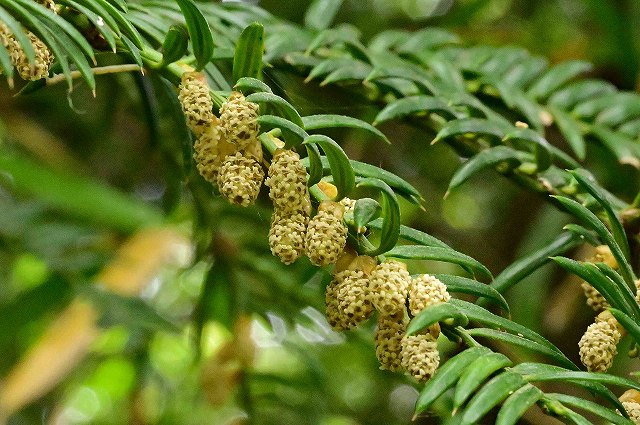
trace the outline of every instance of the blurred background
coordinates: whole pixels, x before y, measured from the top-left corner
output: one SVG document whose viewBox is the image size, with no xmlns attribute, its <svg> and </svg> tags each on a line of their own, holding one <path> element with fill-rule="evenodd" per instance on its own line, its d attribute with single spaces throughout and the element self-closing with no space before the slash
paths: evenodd
<svg viewBox="0 0 640 425">
<path fill-rule="evenodd" d="M 0 167 L 0 408 L 12 412 L 8 424 L 320 424 L 325 425 L 410 424 L 418 386 L 410 379 L 378 369 L 372 341 L 373 323 L 347 335 L 332 333 L 323 317 L 323 288 L 329 276 L 304 262 L 287 269 L 270 256 L 266 240 L 270 211 L 265 207 L 242 211 L 211 197 L 202 181 L 193 182 L 181 147 L 190 142 L 181 122 L 171 118 L 172 99 L 160 82 L 126 74 L 99 77 L 96 98 L 80 83 L 70 95 L 62 84 L 20 97 L 0 81 L 0 153 L 18 157 L 39 196 L 26 196 L 14 187 L 11 177 Z M 555 62 L 581 58 L 596 64 L 592 76 L 607 79 L 623 90 L 637 89 L 640 63 L 640 2 L 633 0 L 396 0 L 347 0 L 336 20 L 356 25 L 365 41 L 384 28 L 416 29 L 436 25 L 457 32 L 466 43 L 522 46 Z M 403 203 L 404 223 L 432 234 L 485 264 L 496 275 L 518 257 L 551 241 L 570 219 L 545 201 L 490 171 L 475 178 L 444 200 L 443 195 L 461 159 L 445 145 L 428 146 L 432 137 L 407 125 L 391 124 L 381 128 L 394 144 L 385 147 L 356 133 L 338 133 L 350 158 L 382 166 L 412 182 L 424 195 L 426 212 Z M 593 318 L 582 297 L 578 282 L 548 265 L 506 293 L 515 320 L 545 335 L 578 362 L 577 341 Z M 357 104 L 337 88 L 321 88 L 296 76 L 282 74 L 277 81 L 301 113 L 341 112 L 372 120 L 376 109 Z M 151 230 L 132 236 L 127 225 L 113 219 L 121 210 L 103 211 L 104 222 L 88 219 L 92 196 L 113 196 L 93 189 L 93 184 L 114 188 L 150 208 L 149 217 L 165 213 L 176 228 Z M 600 148 L 590 144 L 586 164 L 609 189 L 630 202 L 635 189 L 619 184 L 638 174 L 630 167 L 620 166 Z M 300 23 L 309 1 L 266 0 L 255 2 L 277 16 Z M 435 406 L 439 416 L 417 418 L 419 424 L 446 424 L 447 401 Z M 74 205 L 54 200 L 57 186 L 77 188 Z M 412 264 L 412 272 L 459 272 L 445 264 Z M 625 347 L 621 347 L 614 373 L 631 370 Z M 522 423 L 557 424 L 533 409 Z M 92 289 L 92 281 L 116 289 L 117 297 Z M 195 247 L 181 236 L 194 224 Z M 142 287 L 143 301 L 131 301 L 126 295 Z M 67 338 L 51 337 L 51 326 L 66 330 Z M 37 375 L 20 372 L 32 360 Z M 585 247 L 572 255 L 581 259 L 591 255 Z M 45 340 L 45 351 L 35 353 L 31 347 Z M 443 342 L 442 357 L 456 349 Z M 153 115 L 169 117 L 158 122 L 149 121 Z M 509 353 L 525 361 L 526 353 Z"/>
</svg>

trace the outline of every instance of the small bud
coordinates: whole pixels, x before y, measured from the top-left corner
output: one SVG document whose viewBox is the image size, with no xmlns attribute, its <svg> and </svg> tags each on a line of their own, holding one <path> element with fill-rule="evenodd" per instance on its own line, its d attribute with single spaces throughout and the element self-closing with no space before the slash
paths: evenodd
<svg viewBox="0 0 640 425">
<path fill-rule="evenodd" d="M 225 158 L 220 168 L 218 175 L 218 186 L 221 193 L 224 196 L 233 204 L 240 205 L 245 207 L 255 202 L 260 190 L 261 185 L 264 178 L 264 172 L 260 164 L 252 157 L 246 157 L 240 151 Z"/>
<path fill-rule="evenodd" d="M 579 353 L 582 362 L 590 372 L 605 372 L 611 367 L 614 357 L 617 353 L 617 345 L 622 336 L 613 320 L 595 320 L 597 321 L 589 326 L 579 342 Z"/>
<path fill-rule="evenodd" d="M 398 371 L 402 369 L 402 340 L 406 330 L 407 323 L 404 309 L 393 315 L 379 315 L 375 336 L 376 355 L 380 363 L 380 368 L 392 371 Z"/>
<path fill-rule="evenodd" d="M 438 368 L 440 359 L 438 350 L 436 337 L 429 333 L 406 336 L 402 339 L 402 368 L 420 382 L 424 383 L 430 379 Z"/>
<path fill-rule="evenodd" d="M 178 88 L 179 92 L 178 97 L 187 121 L 187 124 L 196 136 L 200 136 L 209 126 L 214 117 L 213 110 L 213 104 L 205 74 L 198 72 L 186 72 L 182 74 L 182 81 Z"/>
<path fill-rule="evenodd" d="M 309 214 L 311 206 L 309 193 L 307 185 L 307 172 L 301 161 L 299 156 L 296 152 L 289 150 L 282 150 L 278 149 L 274 154 L 273 159 L 269 168 L 268 175 L 265 183 L 270 189 L 269 195 L 275 207 L 281 211 L 292 212 L 302 212 Z"/>
<path fill-rule="evenodd" d="M 444 303 L 449 301 L 450 297 L 446 285 L 435 277 L 427 274 L 423 274 L 411 280 L 409 287 L 409 309 L 412 315 L 416 315 L 424 309 L 433 305 Z"/>
<path fill-rule="evenodd" d="M 602 262 L 614 269 L 618 269 L 618 264 L 610 249 L 607 245 L 600 245 L 595 248 L 595 253 L 593 257 L 589 262 Z"/>
<path fill-rule="evenodd" d="M 343 222 L 344 209 L 340 204 L 330 201 L 323 201 L 318 208 L 318 213 L 311 220 L 308 227 L 305 243 L 307 255 L 312 263 L 317 266 L 323 266 L 335 263 L 345 247 L 348 229 Z"/>
<path fill-rule="evenodd" d="M 340 202 L 340 204 L 344 206 L 345 210 L 345 215 L 348 214 L 353 214 L 355 210 L 355 205 L 357 201 L 356 200 L 345 197 Z"/>
<path fill-rule="evenodd" d="M 379 311 L 381 315 L 393 315 L 400 311 L 404 311 L 408 289 L 411 281 L 411 278 L 404 263 L 394 260 L 387 260 L 376 267 L 373 271 L 370 277 L 370 288 L 373 305 Z"/>
<path fill-rule="evenodd" d="M 244 149 L 250 142 L 258 137 L 259 125 L 257 120 L 258 116 L 258 105 L 254 103 L 246 101 L 245 97 L 240 93 L 234 91 L 220 109 L 220 116 L 222 124 L 223 133 L 229 142 L 237 145 L 240 149 Z"/>
<path fill-rule="evenodd" d="M 272 217 L 271 225 L 269 233 L 269 242 L 272 254 L 278 257 L 285 264 L 291 264 L 299 258 L 304 252 L 304 243 L 308 221 L 308 217 L 303 214 L 294 212 L 290 214 L 285 212 L 275 211 Z"/>
</svg>

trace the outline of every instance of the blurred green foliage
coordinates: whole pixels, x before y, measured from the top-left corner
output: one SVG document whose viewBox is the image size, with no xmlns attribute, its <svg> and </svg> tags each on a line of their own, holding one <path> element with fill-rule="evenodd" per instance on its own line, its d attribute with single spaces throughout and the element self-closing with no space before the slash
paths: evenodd
<svg viewBox="0 0 640 425">
<path fill-rule="evenodd" d="M 99 77 L 95 97 L 79 82 L 70 94 L 62 84 L 16 98 L 3 81 L 0 88 L 1 154 L 27 157 L 60 175 L 80 175 L 76 201 L 89 207 L 94 199 L 81 189 L 108 186 L 131 202 L 149 206 L 139 217 L 128 217 L 125 212 L 104 211 L 105 221 L 94 222 L 49 202 L 46 195 L 35 198 L 12 192 L 12 177 L 0 170 L 0 376 L 4 377 L 69 301 L 88 287 L 138 222 L 153 222 L 158 211 L 172 212 L 169 222 L 182 223 L 185 217 L 196 217 L 196 258 L 217 257 L 212 266 L 203 260 L 185 269 L 168 267 L 155 277 L 142 299 L 165 320 L 178 327 L 178 331 L 146 326 L 137 306 L 103 317 L 103 331 L 91 345 L 88 357 L 53 391 L 10 418 L 9 423 L 136 424 L 239 424 L 250 414 L 255 424 L 389 425 L 410 423 L 418 390 L 410 379 L 378 369 L 371 339 L 372 325 L 345 336 L 333 333 L 323 319 L 323 288 L 329 276 L 304 261 L 288 269 L 272 260 L 265 241 L 269 210 L 240 211 L 217 200 L 194 207 L 183 189 L 190 183 L 192 192 L 209 194 L 202 181 L 189 180 L 190 140 L 183 123 L 173 119 L 155 121 L 153 116 L 169 116 L 175 106 L 160 79 L 126 74 Z M 596 64 L 593 76 L 606 78 L 625 90 L 638 86 L 640 39 L 640 4 L 633 0 L 560 0 L 537 2 L 522 0 L 398 1 L 346 0 L 336 21 L 353 24 L 368 39 L 386 28 L 417 29 L 430 24 L 451 29 L 471 44 L 518 45 L 557 61 L 583 58 Z M 484 263 L 495 275 L 518 258 L 556 237 L 571 219 L 541 198 L 490 172 L 484 172 L 443 200 L 450 178 L 460 165 L 459 157 L 445 144 L 427 147 L 433 136 L 401 122 L 381 126 L 394 145 L 386 146 L 357 131 L 335 130 L 334 134 L 350 158 L 383 167 L 410 181 L 425 197 L 425 210 L 401 200 L 403 223 L 427 232 Z M 545 266 L 505 294 L 511 306 L 513 320 L 545 335 L 577 363 L 577 339 L 592 319 L 581 305 L 579 287 L 553 266 Z M 201 383 L 209 365 L 235 335 L 229 317 L 243 311 L 259 311 L 251 331 L 258 347 L 255 367 L 224 383 L 230 394 L 217 404 L 208 400 L 214 390 Z M 371 122 L 377 110 L 338 88 L 308 83 L 276 69 L 267 71 L 267 82 L 277 87 L 301 113 L 345 112 Z M 639 187 L 623 183 L 638 177 L 636 170 L 620 167 L 603 148 L 590 144 L 586 164 L 604 185 L 630 202 Z M 259 4 L 277 16 L 301 22 L 309 3 L 265 0 Z M 415 272 L 453 273 L 458 267 L 436 262 L 415 262 Z M 522 423 L 553 424 L 556 420 L 532 414 Z M 454 423 L 426 415 L 415 422 L 421 424 Z M 452 408 L 442 399 L 435 410 L 444 414 Z M 627 371 L 628 361 L 621 359 L 615 369 L 621 373 Z M 441 347 L 444 354 L 455 351 L 454 345 Z M 203 291 L 214 291 L 200 305 Z M 205 222 L 213 214 L 216 222 Z"/>
</svg>

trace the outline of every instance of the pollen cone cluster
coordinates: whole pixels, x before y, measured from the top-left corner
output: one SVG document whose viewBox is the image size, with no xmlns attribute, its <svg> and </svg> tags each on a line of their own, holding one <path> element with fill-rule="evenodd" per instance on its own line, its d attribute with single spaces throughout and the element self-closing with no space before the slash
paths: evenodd
<svg viewBox="0 0 640 425">
<path fill-rule="evenodd" d="M 264 178 L 264 172 L 260 163 L 254 157 L 246 156 L 241 152 L 236 152 L 235 154 L 227 156 L 222 163 L 218 172 L 217 181 L 220 192 L 230 203 L 245 207 L 254 203 L 259 193 L 262 182 Z"/>
<path fill-rule="evenodd" d="M 348 229 L 343 221 L 344 211 L 344 207 L 337 202 L 329 201 L 324 201 L 319 205 L 317 214 L 310 221 L 308 227 L 305 241 L 306 253 L 312 263 L 317 266 L 324 266 L 335 263 L 345 247 Z"/>
<path fill-rule="evenodd" d="M 617 345 L 622 337 L 621 329 L 616 320 L 608 311 L 604 311 L 597 317 L 595 322 L 589 326 L 579 342 L 579 353 L 582 362 L 590 372 L 605 372 L 611 367 L 614 358 L 617 353 Z"/>
<path fill-rule="evenodd" d="M 401 365 L 404 370 L 415 378 L 420 382 L 425 382 L 430 379 L 438 368 L 440 360 L 437 343 L 437 337 L 428 332 L 419 334 L 406 336 L 401 341 L 402 353 Z"/>
<path fill-rule="evenodd" d="M 231 203 L 242 206 L 247 206 L 255 202 L 264 179 L 264 171 L 261 164 L 262 158 L 262 147 L 257 137 L 257 112 L 252 116 L 253 121 L 252 125 L 256 130 L 248 139 L 236 140 L 237 134 L 231 131 L 235 125 L 247 127 L 248 123 L 241 123 L 230 117 L 228 111 L 234 109 L 231 105 L 236 103 L 239 98 L 245 99 L 240 93 L 233 92 L 228 101 L 223 104 L 220 110 L 222 118 L 218 119 L 213 113 L 213 102 L 205 75 L 199 72 L 184 72 L 178 96 L 189 127 L 193 132 L 197 139 L 194 145 L 194 157 L 197 169 L 204 179 L 217 186 L 221 194 Z M 257 105 L 244 101 L 248 105 L 256 111 Z"/>
<path fill-rule="evenodd" d="M 36 35 L 29 31 L 24 30 L 35 52 L 35 61 L 32 67 L 21 45 L 8 27 L 4 23 L 0 22 L 0 41 L 9 53 L 12 64 L 22 79 L 32 81 L 38 80 L 49 76 L 49 69 L 54 59 L 53 55 L 49 49 Z"/>
<path fill-rule="evenodd" d="M 273 202 L 274 208 L 269 235 L 269 241 L 272 254 L 279 257 L 282 262 L 289 265 L 305 253 L 305 241 L 311 206 L 310 197 L 307 185 L 307 175 L 305 167 L 301 163 L 299 155 L 294 151 L 283 149 L 278 149 L 274 153 L 265 184 L 270 188 L 269 195 Z"/>
<path fill-rule="evenodd" d="M 402 369 L 402 340 L 406 330 L 407 322 L 404 309 L 392 315 L 379 314 L 375 336 L 375 341 L 376 355 L 380 364 L 380 368 L 392 371 L 398 371 Z"/>
<path fill-rule="evenodd" d="M 300 159 L 300 156 L 295 151 L 284 149 L 277 149 L 273 156 L 265 183 L 270 189 L 269 194 L 275 209 L 285 212 L 303 212 L 308 215 L 310 210 L 310 198 L 307 183 L 307 172 Z"/>
<path fill-rule="evenodd" d="M 370 284 L 372 303 L 381 315 L 391 316 L 405 310 L 406 300 L 411 278 L 407 270 L 406 264 L 395 260 L 387 260 L 376 267 L 372 273 L 370 279 Z"/>
<path fill-rule="evenodd" d="M 258 105 L 254 103 L 246 101 L 245 97 L 240 92 L 232 92 L 227 102 L 224 103 L 220 109 L 220 116 L 222 124 L 222 131 L 227 140 L 237 145 L 239 149 L 244 149 L 254 140 L 258 137 L 259 125 L 257 120 L 258 116 Z"/>
<path fill-rule="evenodd" d="M 632 401 L 628 401 L 624 402 L 621 402 L 629 416 L 629 418 L 635 425 L 640 425 L 640 403 Z"/>
<path fill-rule="evenodd" d="M 309 220 L 306 214 L 299 212 L 288 213 L 281 211 L 274 211 L 269 232 L 269 243 L 272 254 L 278 257 L 285 264 L 291 264 L 304 254 L 304 241 L 307 225 Z"/>
<path fill-rule="evenodd" d="M 213 103 L 206 77 L 202 72 L 186 72 L 182 74 L 182 81 L 178 88 L 179 92 L 178 97 L 189 127 L 198 138 L 209 127 L 214 117 L 213 110 Z"/>
<path fill-rule="evenodd" d="M 349 257 L 351 261 L 346 269 L 341 270 L 339 264 L 331 282 L 327 287 L 325 297 L 327 318 L 333 329 L 338 331 L 352 329 L 367 320 L 373 312 L 373 307 L 370 300 L 369 291 L 369 275 L 375 266 L 377 260 L 368 256 Z"/>
<path fill-rule="evenodd" d="M 451 298 L 445 285 L 435 277 L 427 274 L 423 274 L 411 280 L 409 287 L 409 310 L 414 317 L 424 309 L 430 306 L 447 302 Z"/>
<path fill-rule="evenodd" d="M 630 389 L 620 396 L 619 399 L 624 407 L 629 416 L 629 418 L 635 425 L 640 425 L 640 392 L 636 390 Z"/>
<path fill-rule="evenodd" d="M 586 298 L 587 305 L 597 312 L 602 311 L 610 307 L 609 303 L 606 300 L 594 287 L 587 282 L 582 282 L 581 285 Z M 610 249 L 607 245 L 602 245 L 595 248 L 595 254 L 587 262 L 595 263 L 602 262 L 614 269 L 618 268 L 617 262 Z"/>
</svg>

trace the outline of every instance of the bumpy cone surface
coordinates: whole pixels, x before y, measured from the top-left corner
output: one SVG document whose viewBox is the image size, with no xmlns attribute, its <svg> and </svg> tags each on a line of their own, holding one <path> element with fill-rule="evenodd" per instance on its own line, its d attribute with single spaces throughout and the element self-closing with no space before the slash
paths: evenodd
<svg viewBox="0 0 640 425">
<path fill-rule="evenodd" d="M 431 306 L 449 301 L 450 296 L 445 285 L 435 277 L 427 274 L 423 274 L 412 280 L 409 286 L 409 309 L 412 315 L 416 315 L 424 309 Z"/>
<path fill-rule="evenodd" d="M 622 402 L 622 404 L 627 412 L 629 416 L 629 418 L 634 424 L 639 425 L 640 425 L 640 403 L 635 402 L 631 401 L 625 401 L 627 402 Z"/>
<path fill-rule="evenodd" d="M 307 183 L 307 172 L 300 159 L 299 155 L 295 151 L 279 149 L 275 152 L 268 172 L 268 176 L 265 183 L 270 189 L 269 195 L 274 205 L 274 207 L 284 212 L 303 212 L 308 215 L 310 209 L 310 198 Z"/>
<path fill-rule="evenodd" d="M 48 76 L 50 66 L 54 59 L 53 55 L 47 46 L 34 34 L 28 31 L 25 31 L 35 51 L 35 62 L 32 68 L 20 44 L 7 26 L 0 21 L 0 41 L 10 54 L 11 61 L 13 65 L 22 79 L 32 81 L 38 80 Z"/>
<path fill-rule="evenodd" d="M 339 302 L 337 296 L 337 288 L 340 283 L 339 279 L 335 275 L 331 282 L 327 286 L 325 290 L 325 296 L 326 314 L 327 320 L 334 331 L 342 331 L 348 328 L 344 325 L 346 321 L 341 312 L 339 306 Z"/>
<path fill-rule="evenodd" d="M 218 153 L 218 146 L 220 142 L 221 136 L 217 117 L 214 117 L 207 127 L 197 139 L 194 145 L 194 158 L 196 162 L 196 166 L 200 174 L 209 182 L 213 184 L 217 184 L 217 179 L 218 173 L 221 163 Z"/>
<path fill-rule="evenodd" d="M 269 243 L 272 254 L 278 257 L 285 264 L 291 264 L 304 254 L 304 240 L 309 217 L 303 214 L 294 212 L 289 214 L 281 211 L 274 211 L 272 218 L 269 234 Z"/>
<path fill-rule="evenodd" d="M 307 231 L 305 242 L 307 255 L 312 263 L 317 266 L 323 266 L 335 263 L 345 247 L 348 229 L 343 222 L 344 208 L 339 203 L 328 201 L 323 201 L 318 208 L 318 212 L 310 222 Z"/>
<path fill-rule="evenodd" d="M 610 307 L 609 303 L 606 300 L 592 285 L 587 282 L 582 282 L 581 285 L 586 299 L 587 305 L 597 312 L 602 311 Z M 602 262 L 615 269 L 619 268 L 617 262 L 610 249 L 607 245 L 602 245 L 595 248 L 595 255 L 587 261 L 593 263 Z"/>
<path fill-rule="evenodd" d="M 373 307 L 368 296 L 368 279 L 364 272 L 360 270 L 346 270 L 342 272 L 342 282 L 337 288 L 337 295 L 340 310 L 347 321 L 345 328 L 352 328 L 367 320 L 371 315 L 373 311 Z"/>
<path fill-rule="evenodd" d="M 178 88 L 179 92 L 178 97 L 187 121 L 187 124 L 197 137 L 208 129 L 210 122 L 214 119 L 213 108 L 213 103 L 206 78 L 204 74 L 199 72 L 185 72 L 182 76 L 182 81 Z"/>
<path fill-rule="evenodd" d="M 592 285 L 587 282 L 582 282 L 581 285 L 583 292 L 585 296 L 587 305 L 597 312 L 603 311 L 611 306 L 609 304 L 599 291 L 595 289 Z"/>
<path fill-rule="evenodd" d="M 221 166 L 218 175 L 218 186 L 221 193 L 231 203 L 245 207 L 255 202 L 260 190 L 261 185 L 264 178 L 264 172 L 260 164 L 252 157 L 245 157 L 240 151 L 234 154 L 227 156 Z"/>
<path fill-rule="evenodd" d="M 579 353 L 582 362 L 590 372 L 606 372 L 611 366 L 614 358 L 617 353 L 617 345 L 622 336 L 614 319 L 604 320 L 595 319 L 597 321 L 589 326 L 579 342 Z"/>
<path fill-rule="evenodd" d="M 431 378 L 437 369 L 440 361 L 436 338 L 429 333 L 421 334 L 406 336 L 402 340 L 402 356 L 401 365 L 406 371 L 420 382 L 425 382 Z"/>
<path fill-rule="evenodd" d="M 340 204 L 344 206 L 345 210 L 345 215 L 348 214 L 353 214 L 355 209 L 356 200 L 345 197 L 340 202 Z"/>
<path fill-rule="evenodd" d="M 375 336 L 376 355 L 380 363 L 380 368 L 392 371 L 398 371 L 402 369 L 402 339 L 405 333 L 407 324 L 404 311 L 400 311 L 394 315 L 389 316 L 383 315 L 379 315 Z"/>
<path fill-rule="evenodd" d="M 232 92 L 229 98 L 221 107 L 219 112 L 222 124 L 223 133 L 229 142 L 235 144 L 241 149 L 245 148 L 250 142 L 258 137 L 259 130 L 258 117 L 258 105 L 254 103 L 246 101 L 245 97 L 240 92 Z"/>
<path fill-rule="evenodd" d="M 387 260 L 376 267 L 373 271 L 370 277 L 370 289 L 373 305 L 379 311 L 381 315 L 393 315 L 400 311 L 404 311 L 406 300 L 411 278 L 404 263 L 394 260 Z"/>
</svg>

